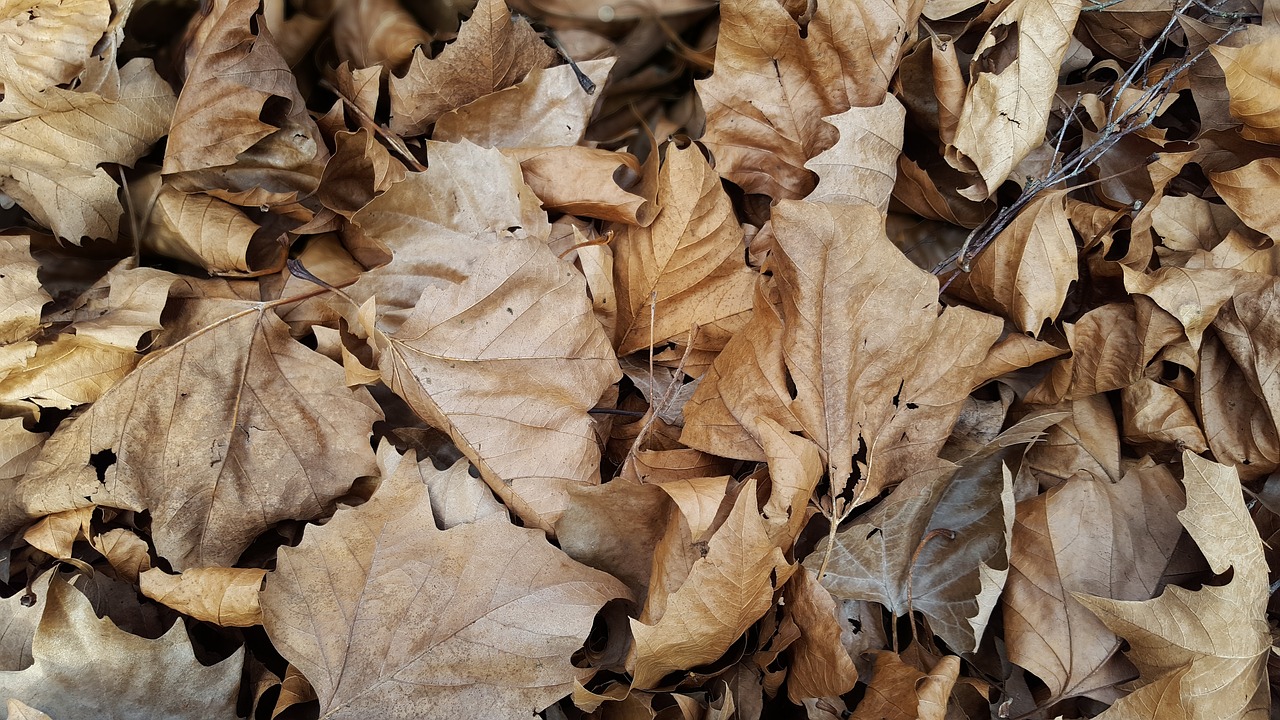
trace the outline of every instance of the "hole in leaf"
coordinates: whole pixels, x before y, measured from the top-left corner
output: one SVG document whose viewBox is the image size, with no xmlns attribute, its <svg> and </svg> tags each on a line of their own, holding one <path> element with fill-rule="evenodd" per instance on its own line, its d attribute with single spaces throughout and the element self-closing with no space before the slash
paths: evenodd
<svg viewBox="0 0 1280 720">
<path fill-rule="evenodd" d="M 113 450 L 109 448 L 92 454 L 89 459 L 89 464 L 95 469 L 97 476 L 98 482 L 105 484 L 106 480 L 106 472 L 111 466 L 115 464 L 117 457 Z"/>
</svg>

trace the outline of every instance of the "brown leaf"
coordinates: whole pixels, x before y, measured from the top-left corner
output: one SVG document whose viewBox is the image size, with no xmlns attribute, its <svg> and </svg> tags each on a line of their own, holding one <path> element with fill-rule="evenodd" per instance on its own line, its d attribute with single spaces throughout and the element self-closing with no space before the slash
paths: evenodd
<svg viewBox="0 0 1280 720">
<path fill-rule="evenodd" d="M 889 651 L 876 651 L 873 673 L 870 679 L 866 698 L 857 707 L 849 720 L 942 720 L 947 714 L 948 697 L 960 670 L 960 659 L 954 655 L 943 656 L 927 675 L 903 662 L 897 654 Z"/>
<path fill-rule="evenodd" d="M 755 506 L 754 480 L 748 482 L 736 501 L 733 510 L 708 543 L 706 555 L 694 563 L 686 580 L 671 596 L 662 615 L 655 622 L 645 623 L 633 619 L 631 624 L 635 645 L 632 686 L 640 689 L 656 687 L 668 673 L 684 670 L 715 661 L 771 607 L 774 592 L 793 569 L 769 536 L 765 523 Z"/>
<path fill-rule="evenodd" d="M 1119 600 L 1148 600 L 1155 591 L 1182 529 L 1173 519 L 1183 493 L 1165 467 L 1150 465 L 1130 471 L 1118 484 L 1078 475 L 1018 505 L 1010 560 L 1011 570 L 1003 598 L 1004 620 L 1010 660 L 1030 670 L 1046 683 L 1054 699 L 1099 692 L 1128 678 L 1129 669 L 1110 660 L 1121 642 L 1075 600 L 1071 593 L 1086 593 Z"/>
<path fill-rule="evenodd" d="M 745 265 L 742 229 L 734 217 L 731 203 L 719 180 L 697 147 L 678 148 L 670 145 L 656 181 L 655 204 L 659 212 L 649 227 L 618 226 L 614 242 L 614 277 L 619 303 L 615 338 L 618 355 L 625 355 L 670 341 L 685 339 L 692 328 L 723 323 L 734 326 L 750 309 L 756 273 Z"/>
<path fill-rule="evenodd" d="M 1222 68 L 1230 98 L 1230 114 L 1245 124 L 1240 134 L 1246 139 L 1272 143 L 1280 142 L 1280 77 L 1274 65 L 1274 57 L 1280 50 L 1280 36 L 1271 27 L 1267 33 L 1256 27 L 1244 37 L 1249 41 L 1240 48 L 1219 44 L 1212 45 L 1208 48 Z"/>
<path fill-rule="evenodd" d="M 201 719 L 234 717 L 244 649 L 208 668 L 197 661 L 183 623 L 176 623 L 161 638 L 150 640 L 122 631 L 108 618 L 97 618 L 87 598 L 65 582 L 56 579 L 49 585 L 47 601 L 32 646 L 34 665 L 20 672 L 0 672 L 0 684 L 6 697 L 17 699 L 56 718 L 92 717 Z"/>
<path fill-rule="evenodd" d="M 429 45 L 432 38 L 396 0 L 359 0 L 338 5 L 333 23 L 334 43 L 341 58 L 351 62 L 356 69 L 381 66 L 398 73 L 406 67 L 420 46 Z"/>
<path fill-rule="evenodd" d="M 448 45 L 437 57 L 430 59 L 420 50 L 415 51 L 410 67 L 404 77 L 393 77 L 389 80 L 392 106 L 391 130 L 402 136 L 421 135 L 445 113 L 520 82 L 533 70 L 550 67 L 556 58 L 555 52 L 542 41 L 524 18 L 513 19 L 504 0 L 483 0 L 478 3 L 472 16 L 462 24 L 456 41 Z"/>
<path fill-rule="evenodd" d="M 1272 645 L 1265 612 L 1269 591 L 1267 566 L 1258 532 L 1246 508 L 1235 471 L 1187 452 L 1182 455 L 1188 506 L 1177 515 L 1217 574 L 1232 572 L 1226 585 L 1206 585 L 1196 592 L 1170 584 L 1159 597 L 1145 602 L 1127 602 L 1079 594 L 1074 597 L 1131 645 L 1127 656 L 1141 670 L 1140 687 L 1101 716 L 1107 720 L 1147 717 L 1160 698 L 1174 694 L 1187 717 L 1266 719 L 1269 701 L 1266 664 Z"/>
<path fill-rule="evenodd" d="M 898 158 L 902 148 L 906 112 L 901 103 L 891 94 L 886 94 L 880 104 L 869 107 L 854 107 L 824 120 L 839 131 L 839 138 L 834 145 L 806 163 L 805 167 L 815 172 L 819 178 L 818 185 L 806 199 L 811 202 L 825 202 L 831 204 L 853 204 L 864 203 L 878 208 L 881 213 L 887 213 L 889 201 L 896 179 Z"/>
<path fill-rule="evenodd" d="M 857 673 L 851 659 L 840 642 L 841 628 L 837 620 L 835 602 L 807 568 L 801 568 L 786 585 L 785 600 L 788 611 L 801 631 L 800 637 L 788 650 L 790 660 L 787 687 L 788 699 L 799 705 L 804 699 L 839 696 L 852 689 L 857 679 Z"/>
<path fill-rule="evenodd" d="M 959 169 L 973 168 L 982 179 L 969 196 L 976 201 L 991 196 L 1024 158 L 1044 140 L 1060 64 L 1065 56 L 1081 6 L 1080 0 L 1015 0 L 1006 6 L 977 45 L 970 68 L 970 83 L 953 146 L 948 149 L 948 160 Z"/>
<path fill-rule="evenodd" d="M 192 618 L 224 627 L 249 627 L 262 624 L 262 613 L 259 602 L 259 595 L 267 570 L 251 568 L 194 568 L 177 575 L 171 575 L 158 568 L 151 568 L 139 574 L 140 591 L 145 595 Z"/>
<path fill-rule="evenodd" d="M 152 534 L 158 553 L 180 570 L 196 566 L 230 565 L 256 535 L 279 520 L 317 517 L 360 476 L 373 472 L 373 457 L 367 440 L 373 420 L 380 415 L 363 389 L 351 391 L 344 386 L 341 368 L 289 338 L 286 326 L 264 304 L 214 300 L 182 302 L 181 314 L 197 331 L 178 342 L 148 356 L 145 363 L 101 397 L 86 413 L 60 427 L 20 484 L 22 501 L 10 510 L 5 523 L 90 504 L 151 512 Z"/>
<path fill-rule="evenodd" d="M 652 222 L 657 209 L 645 198 L 626 190 L 620 181 L 637 176 L 641 170 L 638 161 L 630 154 L 580 146 L 547 148 L 520 148 L 505 150 L 504 154 L 519 159 L 524 180 L 542 202 L 544 208 L 574 215 L 633 225 L 645 226 Z"/>
<path fill-rule="evenodd" d="M 732 0 L 721 4 L 721 24 L 713 76 L 695 83 L 706 112 L 706 132 L 702 140 L 716 157 L 717 172 L 750 193 L 766 194 L 774 199 L 799 199 L 816 186 L 806 163 L 836 143 L 837 130 L 823 119 L 854 107 L 867 107 L 881 104 L 901 51 L 906 29 L 914 26 L 924 0 L 913 0 L 870 6 L 855 4 L 818 4 L 802 38 L 799 26 L 777 0 Z"/>
<path fill-rule="evenodd" d="M 544 708 L 570 692 L 573 681 L 591 675 L 572 666 L 570 656 L 581 646 L 601 605 L 613 598 L 629 596 L 626 587 L 612 577 L 578 564 L 548 543 L 541 532 L 513 526 L 499 514 L 443 530 L 437 528 L 428 492 L 413 462 L 401 462 L 399 471 L 386 478 L 371 500 L 358 508 L 340 510 L 325 526 L 308 528 L 299 547 L 279 550 L 278 569 L 268 577 L 261 599 L 267 633 L 283 656 L 299 668 L 316 689 L 322 718 L 365 717 L 368 712 L 397 713 L 429 718 L 452 718 L 472 714 L 478 707 L 495 716 L 512 716 Z"/>
</svg>

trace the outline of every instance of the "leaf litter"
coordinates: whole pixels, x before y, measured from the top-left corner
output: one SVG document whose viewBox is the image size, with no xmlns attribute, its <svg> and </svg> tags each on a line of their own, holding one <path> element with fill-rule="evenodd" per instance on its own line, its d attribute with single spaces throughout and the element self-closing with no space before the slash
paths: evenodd
<svg viewBox="0 0 1280 720">
<path fill-rule="evenodd" d="M 10 718 L 428 718 L 667 719 L 1269 718 L 1279 677 L 1275 543 L 1280 539 L 1280 332 L 1277 328 L 1280 78 L 1271 68 L 1280 16 L 1269 2 L 907 0 L 893 3 L 665 0 L 623 8 L 599 0 L 111 2 L 34 2 L 0 10 L 0 216 L 0 534 L 0 694 Z"/>
</svg>

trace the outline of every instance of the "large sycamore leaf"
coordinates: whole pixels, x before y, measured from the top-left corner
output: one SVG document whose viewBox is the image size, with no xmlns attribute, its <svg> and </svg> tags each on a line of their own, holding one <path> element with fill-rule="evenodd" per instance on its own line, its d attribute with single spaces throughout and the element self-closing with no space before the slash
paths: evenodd
<svg viewBox="0 0 1280 720">
<path fill-rule="evenodd" d="M 804 32 L 778 0 L 729 0 L 721 4 L 721 20 L 713 76 L 695 83 L 708 118 L 703 141 L 715 156 L 718 173 L 749 191 L 780 199 L 799 199 L 814 189 L 814 177 L 804 164 L 836 143 L 837 130 L 823 119 L 851 108 L 880 105 L 897 64 L 908 28 L 914 28 L 923 0 L 874 3 L 819 3 Z"/>
<path fill-rule="evenodd" d="M 1110 660 L 1121 642 L 1075 600 L 1071 593 L 1080 592 L 1121 600 L 1147 600 L 1153 594 L 1182 530 L 1175 520 L 1176 505 L 1181 505 L 1181 490 L 1165 466 L 1149 466 L 1129 471 L 1119 483 L 1078 475 L 1018 505 L 1010 560 L 1011 570 L 1002 600 L 1006 642 L 1010 660 L 1038 675 L 1056 698 L 1092 693 L 1128 679 L 1129 670 Z"/>
<path fill-rule="evenodd" d="M 78 243 L 84 237 L 115 238 L 122 209 L 117 198 L 118 186 L 100 166 L 106 163 L 131 165 L 167 132 L 174 105 L 174 94 L 149 60 L 137 59 L 121 68 L 118 93 L 108 96 L 51 88 L 46 91 L 45 108 L 38 114 L 0 126 L 0 189 L 63 239 Z"/>
<path fill-rule="evenodd" d="M 685 408 L 684 443 L 723 456 L 762 460 L 756 417 L 767 416 L 788 430 L 800 430 L 821 449 L 835 495 L 855 480 L 854 506 L 878 495 L 881 489 L 929 466 L 948 437 L 965 397 L 983 380 L 976 372 L 1002 331 L 999 319 L 964 307 L 940 308 L 936 277 L 914 266 L 886 237 L 882 217 L 870 204 L 844 206 L 783 200 L 773 210 L 772 221 L 777 247 L 766 265 L 782 295 L 776 311 L 759 294 L 752 320 L 726 346 Z"/>
<path fill-rule="evenodd" d="M 619 226 L 614 242 L 614 274 L 618 300 L 616 336 L 617 354 L 624 355 L 672 340 L 685 341 L 692 327 L 722 323 L 745 315 L 750 311 L 756 274 L 745 264 L 743 233 L 720 181 L 697 147 L 691 145 L 683 150 L 670 146 L 657 179 L 656 203 L 660 212 L 649 227 Z"/>
<path fill-rule="evenodd" d="M 355 323 L 369 335 L 383 381 L 429 423 L 445 431 L 476 466 L 494 491 L 529 525 L 550 529 L 567 502 L 568 485 L 598 483 L 600 452 L 589 411 L 621 374 L 611 345 L 595 319 L 582 275 L 552 252 L 545 242 L 550 228 L 535 196 L 523 182 L 517 162 L 471 144 L 430 144 L 431 169 L 408 177 L 357 214 L 355 219 L 368 234 L 386 241 L 394 253 L 391 264 L 365 274 L 347 293 L 362 303 L 376 298 L 378 313 L 363 312 Z"/>
<path fill-rule="evenodd" d="M 1160 596 L 1145 602 L 1115 600 L 1080 594 L 1075 598 L 1130 644 L 1127 656 L 1141 671 L 1140 687 L 1098 717 L 1110 720 L 1160 717 L 1164 718 L 1261 720 L 1268 717 L 1269 699 L 1267 661 L 1272 647 L 1266 612 L 1270 590 L 1263 544 L 1245 503 L 1236 471 L 1186 451 L 1183 460 L 1187 505 L 1178 516 L 1216 574 L 1231 572 L 1228 583 L 1206 585 L 1196 592 L 1170 584 Z M 1164 698 L 1176 698 L 1176 711 L 1155 715 L 1150 712 Z"/>
<path fill-rule="evenodd" d="M 152 640 L 126 633 L 107 618 L 97 618 L 88 599 L 69 584 L 55 578 L 49 585 L 44 610 L 32 644 L 33 666 L 17 672 L 0 672 L 0 697 L 16 699 L 55 718 L 101 718 L 113 720 L 149 720 L 153 718 L 196 720 L 231 719 L 236 717 L 236 701 L 242 667 L 243 650 L 208 668 L 196 659 L 183 622 L 176 622 L 162 637 Z"/>
<path fill-rule="evenodd" d="M 721 657 L 738 638 L 772 606 L 774 592 L 793 570 L 770 535 L 765 521 L 756 507 L 755 481 L 750 479 L 742 489 L 728 517 L 711 538 L 705 556 L 695 561 L 682 585 L 667 599 L 664 613 L 650 625 L 633 619 L 631 623 L 635 646 L 632 686 L 636 688 L 656 687 L 668 673 L 709 663 Z"/>
<path fill-rule="evenodd" d="M 389 81 L 391 100 L 391 130 L 404 136 L 421 135 L 444 114 L 519 82 L 532 70 L 547 68 L 556 61 L 556 54 L 537 34 L 524 18 L 513 19 L 504 0 L 481 0 L 468 20 L 462 23 L 456 40 L 445 47 L 438 56 L 428 59 L 420 48 L 414 52 L 413 59 L 404 77 L 391 77 Z"/>
<path fill-rule="evenodd" d="M 287 203 L 314 191 L 329 153 L 298 89 L 294 75 L 277 48 L 255 0 L 215 0 L 195 25 L 185 61 L 185 81 L 175 109 L 162 172 L 184 190 L 218 190 L 226 200 L 249 205 Z"/>
<path fill-rule="evenodd" d="M 179 570 L 197 566 L 230 565 L 257 535 L 280 520 L 317 518 L 360 476 L 372 474 L 374 466 L 368 439 L 372 424 L 381 415 L 364 389 L 348 390 L 341 367 L 290 338 L 287 327 L 265 304 L 220 300 L 189 300 L 181 304 L 174 322 L 197 329 L 191 335 L 152 354 L 78 418 L 59 427 L 21 481 L 3 526 L 11 529 L 25 518 L 92 504 L 151 512 L 151 532 L 157 551 Z"/>
<path fill-rule="evenodd" d="M 590 631 L 597 611 L 610 599 L 630 596 L 625 586 L 615 578 L 577 563 L 551 544 L 538 530 L 514 527 L 501 512 L 441 530 L 427 485 L 439 482 L 443 473 L 423 476 L 422 467 L 407 457 L 386 477 L 369 502 L 354 509 L 340 509 L 325 526 L 309 528 L 297 548 L 282 548 L 261 597 L 266 630 L 276 648 L 316 687 L 322 718 L 366 718 L 371 714 L 418 718 L 527 717 L 571 692 L 574 680 L 586 680 L 592 671 L 575 668 L 570 659 Z"/>
<path fill-rule="evenodd" d="M 981 40 L 973 56 L 969 89 L 960 117 L 953 148 L 948 148 L 948 159 L 961 169 L 975 169 L 983 182 L 971 199 L 984 199 L 994 193 L 1018 163 L 1043 141 L 1057 84 L 1059 68 L 1066 54 L 1081 7 L 1081 0 L 1015 0 L 1006 6 Z"/>
<path fill-rule="evenodd" d="M 836 598 L 877 601 L 899 617 L 916 610 L 929 619 L 930 627 L 955 652 L 975 652 L 1008 574 L 1009 544 L 1014 514 L 1012 484 L 1008 469 L 993 472 L 989 463 L 980 463 L 973 470 L 954 474 L 944 466 L 927 475 L 916 475 L 899 485 L 886 499 L 849 528 L 836 534 L 833 542 L 824 539 L 804 561 L 805 567 L 825 574 L 818 579 Z"/>
</svg>

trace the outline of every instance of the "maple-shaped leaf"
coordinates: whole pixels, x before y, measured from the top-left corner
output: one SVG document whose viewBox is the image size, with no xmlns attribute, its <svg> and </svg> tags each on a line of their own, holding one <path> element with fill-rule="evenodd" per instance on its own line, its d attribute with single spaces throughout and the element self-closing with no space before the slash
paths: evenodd
<svg viewBox="0 0 1280 720">
<path fill-rule="evenodd" d="M 184 66 L 185 81 L 174 111 L 162 173 L 181 190 L 211 192 L 232 203 L 251 206 L 286 204 L 314 191 L 329 153 L 298 89 L 294 75 L 277 48 L 255 0 L 215 0 L 193 26 Z"/>
<path fill-rule="evenodd" d="M 625 355 L 672 340 L 684 341 L 693 327 L 744 319 L 751 306 L 756 273 L 745 264 L 742 230 L 719 179 L 696 146 L 681 149 L 670 146 L 656 180 L 655 202 L 660 212 L 648 227 L 618 226 L 614 242 L 614 275 L 618 298 L 616 338 L 618 355 Z"/>
<path fill-rule="evenodd" d="M 122 631 L 108 618 L 97 618 L 87 597 L 67 583 L 55 578 L 49 585 L 44 611 L 32 642 L 33 665 L 19 672 L 0 672 L 0 697 L 16 699 L 55 718 L 107 718 L 115 720 L 143 720 L 156 717 L 197 720 L 236 717 L 236 701 L 242 667 L 243 649 L 215 665 L 206 667 L 196 659 L 184 624 L 178 621 L 161 637 L 151 640 Z"/>
<path fill-rule="evenodd" d="M 805 567 L 825 574 L 818 580 L 838 598 L 879 602 L 898 617 L 917 610 L 930 620 L 930 628 L 956 652 L 975 652 L 1008 573 L 1009 543 L 1013 520 L 1012 480 L 1007 467 L 1001 473 L 983 462 L 959 473 L 943 466 L 927 475 L 914 475 L 900 485 L 879 505 L 834 537 L 834 543 L 824 539 L 804 561 Z"/>
<path fill-rule="evenodd" d="M 504 502 L 529 525 L 549 530 L 566 502 L 568 485 L 598 483 L 600 449 L 588 412 L 620 374 L 614 352 L 593 314 L 581 274 L 551 251 L 545 242 L 550 228 L 515 161 L 469 143 L 431 143 L 431 167 L 424 173 L 412 174 L 357 214 L 356 220 L 367 233 L 388 243 L 395 254 L 391 263 L 365 274 L 347 293 L 359 302 L 377 301 L 352 320 L 368 335 L 384 382 L 430 424 L 447 432 Z"/>
<path fill-rule="evenodd" d="M 999 319 L 964 307 L 940 308 L 935 277 L 913 265 L 885 236 L 883 217 L 870 204 L 846 205 L 784 201 L 773 207 L 772 224 L 777 246 L 766 265 L 782 297 L 776 310 L 759 293 L 751 322 L 728 343 L 685 408 L 684 444 L 720 455 L 761 461 L 756 417 L 765 415 L 787 430 L 801 430 L 820 447 L 835 495 L 855 482 L 853 506 L 874 497 L 883 489 L 928 466 L 949 435 L 965 396 L 984 380 L 975 373 L 1002 330 Z"/>
<path fill-rule="evenodd" d="M 530 71 L 552 66 L 557 55 L 538 35 L 524 18 L 513 19 L 504 0 L 481 0 L 468 20 L 462 23 L 456 40 L 445 47 L 437 57 L 428 59 L 421 49 L 417 50 L 405 77 L 391 77 L 389 81 L 391 97 L 391 130 L 404 136 L 423 135 L 443 114 L 522 81 Z"/>
<path fill-rule="evenodd" d="M 982 182 L 968 194 L 972 199 L 980 200 L 994 194 L 1016 165 L 1043 141 L 1058 80 L 1059 67 L 1066 54 L 1081 7 L 1081 0 L 1016 0 L 1006 6 L 981 40 L 971 61 L 969 90 L 961 113 L 953 147 L 948 149 L 948 160 L 959 169 L 975 169 Z"/>
<path fill-rule="evenodd" d="M 1080 474 L 1018 505 L 1010 560 L 1011 570 L 1002 600 L 1006 642 L 1011 660 L 1036 674 L 1049 688 L 1054 699 L 1092 693 L 1128 679 L 1129 669 L 1109 661 L 1121 642 L 1071 596 L 1075 591 L 1124 600 L 1146 600 L 1155 590 L 1181 531 L 1174 514 L 1183 494 L 1166 467 L 1151 465 L 1129 471 L 1117 484 Z"/>
<path fill-rule="evenodd" d="M 721 4 L 721 19 L 713 76 L 695 83 L 706 112 L 706 132 L 702 139 L 715 157 L 718 173 L 751 193 L 761 193 L 776 199 L 798 199 L 808 194 L 816 183 L 805 163 L 833 145 L 838 131 L 823 119 L 854 107 L 880 105 L 897 64 L 907 30 L 914 27 L 923 2 L 914 0 L 868 5 L 857 3 L 819 3 L 804 32 L 778 0 L 729 0 Z"/>
<path fill-rule="evenodd" d="M 647 623 L 631 620 L 635 649 L 632 686 L 639 689 L 656 687 L 668 673 L 709 663 L 721 657 L 738 638 L 766 612 L 773 602 L 773 594 L 794 570 L 770 536 L 767 527 L 756 506 L 755 480 L 749 480 L 740 493 L 728 517 L 709 540 L 705 556 L 694 562 L 685 580 L 668 599 L 661 616 Z"/>
<path fill-rule="evenodd" d="M 865 203 L 878 208 L 881 213 L 886 213 L 897 175 L 898 159 L 902 149 L 906 109 L 892 94 L 886 94 L 881 104 L 869 107 L 854 107 L 824 120 L 839 131 L 839 139 L 833 146 L 806 163 L 806 167 L 819 175 L 818 185 L 806 199 L 811 202 L 826 202 L 832 204 L 848 204 Z"/>
<path fill-rule="evenodd" d="M 588 123 L 601 95 L 585 93 L 574 67 L 564 65 L 546 69 L 535 69 L 519 84 L 491 94 L 450 112 L 438 119 L 432 138 L 438 141 L 457 142 L 465 139 L 485 147 L 515 148 L 575 146 L 584 139 Z M 582 62 L 578 69 L 598 87 L 604 88 L 616 58 L 610 57 Z"/>
<path fill-rule="evenodd" d="M 406 457 L 382 483 L 369 502 L 352 509 L 340 509 L 326 525 L 308 528 L 297 548 L 282 548 L 261 596 L 266 631 L 280 653 L 301 670 L 318 692 L 321 718 L 363 718 L 371 713 L 428 718 L 472 717 L 481 707 L 486 718 L 518 718 L 538 711 L 570 693 L 574 679 L 585 680 L 592 671 L 575 668 L 570 658 L 589 634 L 596 613 L 609 599 L 630 596 L 627 588 L 615 578 L 575 562 L 534 529 L 514 527 L 501 512 L 441 530 L 427 487 L 437 478 L 423 475 L 421 466 Z"/>
<path fill-rule="evenodd" d="M 167 132 L 174 105 L 173 92 L 148 60 L 136 59 L 120 70 L 118 91 L 107 95 L 49 88 L 39 113 L 0 126 L 0 190 L 14 199 L 40 223 L 52 229 L 58 237 L 78 244 L 83 237 L 115 238 L 122 209 L 117 198 L 119 187 L 100 166 L 106 163 L 131 165 Z"/>
<path fill-rule="evenodd" d="M 30 255 L 30 236 L 10 236 L 0 246 L 0 344 L 25 340 L 39 330 L 42 307 L 53 298 L 43 289 L 37 275 L 40 265 Z"/>
<path fill-rule="evenodd" d="M 1236 471 L 1185 451 L 1183 461 L 1187 506 L 1177 515 L 1216 574 L 1231 573 L 1226 584 L 1206 585 L 1194 592 L 1172 584 L 1159 596 L 1149 601 L 1125 601 L 1079 594 L 1075 598 L 1130 644 L 1126 656 L 1140 669 L 1139 688 L 1098 717 L 1108 720 L 1160 717 L 1260 719 L 1269 717 L 1267 659 L 1271 652 L 1271 637 L 1266 612 L 1270 589 L 1262 540 L 1245 504 Z M 1153 715 L 1151 709 L 1176 697 L 1177 714 Z"/>
<path fill-rule="evenodd" d="M 144 363 L 95 402 L 86 413 L 59 427 L 16 490 L 21 500 L 7 512 L 5 528 L 26 518 L 90 504 L 151 512 L 151 531 L 157 551 L 177 569 L 232 564 L 252 539 L 276 521 L 316 518 L 359 477 L 373 473 L 373 455 L 368 443 L 371 425 L 380 415 L 366 391 L 346 388 L 341 367 L 293 340 L 285 326 L 264 303 L 195 299 L 180 302 L 174 323 L 195 329 L 186 337 L 147 356 Z"/>
</svg>

